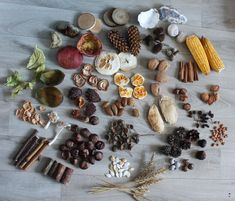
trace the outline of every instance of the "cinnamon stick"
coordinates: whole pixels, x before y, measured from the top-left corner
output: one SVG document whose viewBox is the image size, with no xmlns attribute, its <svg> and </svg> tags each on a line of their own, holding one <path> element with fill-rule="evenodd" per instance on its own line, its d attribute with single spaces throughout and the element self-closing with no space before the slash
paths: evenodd
<svg viewBox="0 0 235 201">
<path fill-rule="evenodd" d="M 198 81 L 199 80 L 198 75 L 197 69 L 197 65 L 193 62 L 194 72 L 194 81 Z"/>
<path fill-rule="evenodd" d="M 22 164 L 22 169 L 25 170 L 33 164 L 33 162 L 37 160 L 37 159 L 40 155 L 48 145 L 50 143 L 47 140 L 43 139 L 42 141 L 36 149 L 27 157 L 26 162 L 23 166 Z"/>
<path fill-rule="evenodd" d="M 56 168 L 55 173 L 54 171 L 53 177 L 57 182 L 61 182 L 60 181 L 66 168 L 65 166 L 60 163 L 59 163 Z"/>
<path fill-rule="evenodd" d="M 184 77 L 183 82 L 187 83 L 188 81 L 188 63 L 185 63 L 184 66 Z"/>
<path fill-rule="evenodd" d="M 21 163 L 22 164 L 25 161 L 27 157 L 35 148 L 36 147 L 37 147 L 39 142 L 39 138 L 38 136 L 34 136 L 31 141 L 22 153 L 18 159 L 15 164 L 16 167 L 19 167 Z"/>
<path fill-rule="evenodd" d="M 55 171 L 58 164 L 57 161 L 54 161 L 48 173 L 48 176 L 52 177 Z"/>
<path fill-rule="evenodd" d="M 38 132 L 35 128 L 32 133 L 26 140 L 17 152 L 13 159 L 15 163 L 19 160 L 20 157 L 21 159 L 23 152 L 24 152 L 26 151 L 30 144 L 31 141 L 32 143 L 32 139 L 36 136 L 37 131 Z"/>
<path fill-rule="evenodd" d="M 70 181 L 73 171 L 74 170 L 68 167 L 66 167 L 66 168 L 60 181 L 60 182 L 64 184 L 68 184 Z"/>
<path fill-rule="evenodd" d="M 48 163 L 47 164 L 43 170 L 42 171 L 44 175 L 47 175 L 49 172 L 53 164 L 54 160 L 53 159 L 49 159 Z"/>
<path fill-rule="evenodd" d="M 183 81 L 184 77 L 184 66 L 182 65 L 184 65 L 182 61 L 180 62 L 179 63 L 179 68 L 178 75 L 178 79 L 181 81 Z"/>
<path fill-rule="evenodd" d="M 188 80 L 189 82 L 193 82 L 194 80 L 194 68 L 192 62 L 190 61 L 188 65 Z"/>
</svg>

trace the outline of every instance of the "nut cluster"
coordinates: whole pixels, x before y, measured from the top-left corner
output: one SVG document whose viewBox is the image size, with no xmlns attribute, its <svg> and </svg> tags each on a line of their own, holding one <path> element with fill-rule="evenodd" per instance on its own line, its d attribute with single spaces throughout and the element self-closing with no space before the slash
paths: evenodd
<svg viewBox="0 0 235 201">
<path fill-rule="evenodd" d="M 211 85 L 210 90 L 211 93 L 202 93 L 200 94 L 200 98 L 201 100 L 209 105 L 211 105 L 217 101 L 219 100 L 219 95 L 218 93 L 220 88 L 219 85 Z"/>
<path fill-rule="evenodd" d="M 26 121 L 35 125 L 39 125 L 43 126 L 45 125 L 45 121 L 42 119 L 41 115 L 36 112 L 36 109 L 35 109 L 30 101 L 24 101 L 24 102 L 21 108 L 18 108 L 16 111 L 16 117 L 17 117 L 22 120 L 25 121 Z"/>
<path fill-rule="evenodd" d="M 68 96 L 70 99 L 74 101 L 74 104 L 80 109 L 73 109 L 71 113 L 71 116 L 76 119 L 83 122 L 88 123 L 88 122 L 93 125 L 97 125 L 99 122 L 99 118 L 96 116 L 92 116 L 94 115 L 96 111 L 96 107 L 94 103 L 93 102 L 101 101 L 100 100 L 100 98 L 98 94 L 95 90 L 91 89 L 87 89 L 86 93 L 85 94 L 88 101 L 87 103 L 82 95 L 82 91 L 81 89 L 76 87 L 72 87 L 69 91 Z"/>
<path fill-rule="evenodd" d="M 133 125 L 129 124 L 126 124 L 123 120 L 119 119 L 120 120 L 115 120 L 110 123 L 109 128 L 105 137 L 109 144 L 112 144 L 112 151 L 116 152 L 118 150 L 131 150 L 134 145 L 139 143 L 139 134 L 136 134 L 133 130 Z"/>
<path fill-rule="evenodd" d="M 71 130 L 73 133 L 73 137 L 70 139 L 66 140 L 66 142 L 59 147 L 59 148 L 61 152 L 61 158 L 65 160 L 69 160 L 71 164 L 75 165 L 76 167 L 78 164 L 81 169 L 87 169 L 89 166 L 89 164 L 95 164 L 95 161 L 99 161 L 103 159 L 103 154 L 100 150 L 104 149 L 105 145 L 105 143 L 99 139 L 98 135 L 90 132 L 87 128 L 80 128 L 76 125 L 72 125 Z"/>
<path fill-rule="evenodd" d="M 187 111 L 191 110 L 191 105 L 188 103 L 187 102 L 188 100 L 187 89 L 183 88 L 175 88 L 173 91 L 174 94 L 177 95 L 178 95 L 180 101 L 183 102 L 182 108 Z"/>
<path fill-rule="evenodd" d="M 226 127 L 222 124 L 219 123 L 218 125 L 213 127 L 213 130 L 211 130 L 211 134 L 210 138 L 212 139 L 213 143 L 212 142 L 211 146 L 215 146 L 224 145 L 225 143 L 225 138 L 229 137 L 228 136 L 227 131 L 227 127 Z"/>
<path fill-rule="evenodd" d="M 104 101 L 102 105 L 103 108 L 106 114 L 110 116 L 122 116 L 124 112 L 125 107 L 128 106 L 134 107 L 135 103 L 135 102 L 134 98 L 129 98 L 123 97 L 119 99 L 110 104 L 108 101 Z M 133 111 L 133 116 L 138 116 L 137 114 L 136 108 L 134 108 Z"/>
</svg>

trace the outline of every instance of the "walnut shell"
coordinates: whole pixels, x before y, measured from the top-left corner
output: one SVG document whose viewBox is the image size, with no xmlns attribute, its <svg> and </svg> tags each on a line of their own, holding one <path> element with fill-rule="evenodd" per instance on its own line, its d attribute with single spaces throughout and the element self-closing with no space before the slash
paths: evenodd
<svg viewBox="0 0 235 201">
<path fill-rule="evenodd" d="M 161 83 L 164 83 L 168 81 L 168 77 L 165 71 L 159 71 L 156 76 L 155 79 L 157 81 Z"/>
<path fill-rule="evenodd" d="M 170 63 L 166 60 L 161 60 L 159 64 L 157 69 L 159 70 L 157 71 L 164 71 L 168 69 L 169 66 L 170 68 Z"/>
<path fill-rule="evenodd" d="M 155 59 L 150 59 L 148 62 L 148 69 L 153 70 L 157 69 L 157 68 L 159 64 L 159 60 Z"/>
<path fill-rule="evenodd" d="M 160 91 L 160 87 L 159 83 L 152 83 L 150 86 L 151 91 L 153 96 L 158 96 Z"/>
</svg>

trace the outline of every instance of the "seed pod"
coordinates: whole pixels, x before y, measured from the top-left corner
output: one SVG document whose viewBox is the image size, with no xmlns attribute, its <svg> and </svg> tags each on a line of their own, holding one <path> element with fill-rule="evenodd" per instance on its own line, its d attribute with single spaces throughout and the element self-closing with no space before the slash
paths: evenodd
<svg viewBox="0 0 235 201">
<path fill-rule="evenodd" d="M 163 120 L 157 107 L 154 103 L 150 108 L 148 114 L 148 120 L 152 129 L 157 132 L 161 133 L 163 132 L 165 128 Z"/>
<path fill-rule="evenodd" d="M 165 120 L 167 122 L 170 124 L 175 124 L 177 122 L 178 118 L 178 114 L 174 100 L 170 97 L 166 96 L 164 96 L 160 99 L 159 104 L 160 107 Z"/>
</svg>

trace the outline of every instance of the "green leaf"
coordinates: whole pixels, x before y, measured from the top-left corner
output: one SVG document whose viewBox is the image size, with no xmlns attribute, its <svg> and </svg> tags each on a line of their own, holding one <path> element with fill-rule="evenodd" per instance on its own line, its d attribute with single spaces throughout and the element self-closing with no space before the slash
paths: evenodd
<svg viewBox="0 0 235 201">
<path fill-rule="evenodd" d="M 22 79 L 20 74 L 18 73 L 20 72 L 15 71 L 13 74 L 7 77 L 7 81 L 5 85 L 9 87 L 13 87 L 19 84 L 20 81 L 21 83 L 21 79 Z"/>
<path fill-rule="evenodd" d="M 37 72 L 38 67 L 40 72 L 45 70 L 45 56 L 42 50 L 38 48 L 36 47 L 38 46 L 36 46 L 34 51 L 32 55 L 30 57 L 29 61 L 27 65 L 27 69 L 35 69 Z"/>
</svg>

